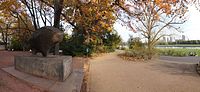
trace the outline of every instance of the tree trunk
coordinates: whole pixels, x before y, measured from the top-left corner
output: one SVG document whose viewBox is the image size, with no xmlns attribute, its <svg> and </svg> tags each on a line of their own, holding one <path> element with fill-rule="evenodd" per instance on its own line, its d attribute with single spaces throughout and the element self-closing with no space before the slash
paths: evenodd
<svg viewBox="0 0 200 92">
<path fill-rule="evenodd" d="M 152 49 L 151 42 L 150 38 L 148 38 L 147 49 L 148 53 L 147 51 L 148 59 L 152 59 Z"/>
<path fill-rule="evenodd" d="M 63 1 L 65 0 L 54 0 L 54 27 L 59 28 L 60 26 L 60 17 L 63 7 Z M 55 45 L 54 51 L 54 55 L 58 55 L 59 53 L 59 43 Z"/>
<path fill-rule="evenodd" d="M 7 34 L 8 31 L 8 29 L 6 33 L 5 36 L 5 50 L 8 50 L 8 32 Z"/>
</svg>

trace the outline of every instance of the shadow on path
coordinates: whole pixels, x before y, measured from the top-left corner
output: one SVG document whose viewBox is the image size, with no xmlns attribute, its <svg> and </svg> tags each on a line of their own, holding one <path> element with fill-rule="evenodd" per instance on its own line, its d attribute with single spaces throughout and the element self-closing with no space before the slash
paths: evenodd
<svg viewBox="0 0 200 92">
<path fill-rule="evenodd" d="M 151 69 L 153 71 L 158 71 L 160 72 L 169 74 L 174 75 L 179 75 L 188 76 L 199 77 L 196 71 L 196 64 L 190 64 L 182 63 L 178 63 L 174 62 L 174 64 L 171 60 L 171 62 L 168 62 L 160 60 L 160 62 L 156 63 L 150 65 L 149 69 Z"/>
</svg>

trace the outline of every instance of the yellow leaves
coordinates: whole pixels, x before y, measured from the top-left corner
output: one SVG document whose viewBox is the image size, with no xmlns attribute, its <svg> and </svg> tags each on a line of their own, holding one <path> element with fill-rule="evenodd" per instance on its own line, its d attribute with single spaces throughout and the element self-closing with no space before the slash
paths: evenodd
<svg viewBox="0 0 200 92">
<path fill-rule="evenodd" d="M 155 2 L 158 6 L 161 2 L 162 4 L 161 0 L 155 0 Z"/>
<path fill-rule="evenodd" d="M 21 12 L 21 15 L 25 17 L 27 17 L 29 15 L 25 12 Z"/>
<path fill-rule="evenodd" d="M 71 6 L 76 4 L 77 2 L 77 0 L 64 0 L 64 5 L 67 6 Z"/>
<path fill-rule="evenodd" d="M 2 19 L 0 17 L 0 24 L 4 23 Z"/>
<path fill-rule="evenodd" d="M 0 10 L 12 10 L 20 8 L 20 3 L 15 0 L 6 0 L 0 3 Z"/>
<path fill-rule="evenodd" d="M 176 0 L 169 0 L 170 2 L 175 3 L 178 1 Z"/>
<path fill-rule="evenodd" d="M 87 7 L 82 7 L 81 10 L 84 14 L 88 14 L 89 12 Z"/>
<path fill-rule="evenodd" d="M 98 3 L 98 0 L 91 0 L 92 3 Z"/>
<path fill-rule="evenodd" d="M 160 8 L 164 10 L 164 11 L 167 15 L 171 13 L 171 5 L 167 3 L 168 4 L 162 4 Z"/>
<path fill-rule="evenodd" d="M 110 33 L 113 29 L 112 27 L 108 27 L 107 29 Z"/>
<path fill-rule="evenodd" d="M 160 16 L 156 13 L 154 17 L 155 17 L 156 20 L 159 20 L 160 18 Z"/>
<path fill-rule="evenodd" d="M 92 10 L 92 8 L 90 6 L 88 10 L 91 12 Z"/>
</svg>

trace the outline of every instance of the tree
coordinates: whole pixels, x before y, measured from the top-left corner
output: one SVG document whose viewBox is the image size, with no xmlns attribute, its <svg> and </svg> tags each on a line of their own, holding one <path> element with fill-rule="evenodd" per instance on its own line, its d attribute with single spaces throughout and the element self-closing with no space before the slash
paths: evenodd
<svg viewBox="0 0 200 92">
<path fill-rule="evenodd" d="M 73 35 L 76 36 L 83 36 L 83 39 L 81 43 L 79 44 L 86 44 L 89 39 L 95 38 L 95 31 L 102 31 L 107 30 L 111 31 L 112 30 L 112 26 L 114 22 L 115 18 L 113 14 L 114 12 L 114 7 L 111 6 L 113 1 L 111 0 L 104 0 L 100 1 L 92 0 L 88 1 L 78 0 L 21 0 L 26 7 L 27 7 L 32 19 L 36 30 L 39 26 L 38 18 L 40 18 L 37 13 L 40 9 L 41 8 L 37 8 L 41 6 L 40 3 L 46 4 L 45 5 L 49 8 L 54 9 L 54 27 L 55 27 L 59 28 L 60 24 L 60 19 L 61 17 L 61 21 L 64 22 L 69 23 L 73 28 Z"/>
<path fill-rule="evenodd" d="M 103 44 L 102 42 L 102 38 L 103 34 L 107 32 L 112 31 L 112 27 L 116 19 L 115 15 L 114 17 L 115 10 L 113 9 L 115 9 L 112 5 L 112 1 L 114 0 L 91 0 L 87 2 L 76 0 L 67 0 L 64 4 L 63 12 L 62 16 L 62 20 L 67 22 L 72 25 L 73 31 L 71 41 L 75 41 L 69 43 L 79 45 L 75 47 L 83 49 L 80 51 L 85 51 L 87 47 L 91 49 Z"/>
<path fill-rule="evenodd" d="M 104 34 L 102 39 L 103 41 L 104 46 L 108 46 L 111 50 L 114 49 L 118 48 L 117 47 L 118 45 L 119 47 L 119 45 L 122 41 L 121 37 L 120 37 L 116 31 L 111 31 L 113 32 L 107 32 Z"/>
<path fill-rule="evenodd" d="M 64 0 L 49 0 L 45 1 L 41 0 L 21 0 L 21 1 L 27 8 L 32 19 L 34 26 L 35 30 L 36 29 L 40 28 L 42 24 L 44 24 L 46 27 L 47 25 L 47 21 L 49 23 L 48 25 L 51 25 L 52 27 L 52 20 L 49 20 L 52 18 L 51 16 L 53 15 L 53 19 L 54 19 L 53 24 L 54 22 L 53 26 L 55 26 L 53 27 L 60 28 L 60 19 L 63 8 L 63 4 Z M 59 44 L 56 44 L 54 52 L 54 54 L 58 55 L 59 53 Z M 43 20 L 41 21 L 44 23 L 42 23 L 39 22 L 39 20 Z M 53 14 L 50 13 L 54 13 L 54 16 Z M 53 8 L 52 10 L 50 9 Z M 48 18 L 47 16 L 48 14 Z"/>
<path fill-rule="evenodd" d="M 200 0 L 191 0 L 190 2 L 193 6 L 193 3 L 200 12 Z"/>
<path fill-rule="evenodd" d="M 101 38 L 104 33 L 108 33 L 108 32 L 112 31 L 112 27 L 116 19 L 115 13 L 116 8 L 118 4 L 119 0 L 7 0 L 3 1 L 0 1 L 2 6 L 1 10 L 4 11 L 3 14 L 11 14 L 8 18 L 12 18 L 16 20 L 16 24 L 15 25 L 17 29 L 18 35 L 19 37 L 21 32 L 23 34 L 22 30 L 28 30 L 30 33 L 35 30 L 39 28 L 43 25 L 45 26 L 49 25 L 51 26 L 53 25 L 58 28 L 64 23 L 70 25 L 73 30 L 73 34 L 72 38 L 74 38 L 79 37 L 83 39 L 76 41 L 81 43 L 77 44 L 80 45 L 86 45 L 91 44 L 89 43 L 98 39 L 96 38 Z M 10 4 L 11 9 L 6 7 L 6 10 L 4 10 L 6 4 Z M 13 8 L 12 4 L 16 5 L 17 6 Z M 31 26 L 31 29 L 29 25 L 33 25 L 33 29 Z M 19 39 L 24 39 L 27 37 L 23 38 L 23 37 Z M 54 21 L 51 20 L 54 19 Z"/>
<path fill-rule="evenodd" d="M 186 6 L 187 2 L 184 0 L 151 0 L 139 1 L 131 0 L 133 1 L 129 1 L 123 5 L 123 11 L 119 11 L 121 12 L 125 12 L 127 14 L 118 14 L 118 16 L 120 19 L 122 21 L 126 23 L 127 23 L 127 25 L 131 30 L 140 32 L 147 40 L 148 56 L 149 59 L 153 58 L 152 57 L 152 52 L 156 43 L 161 37 L 166 36 L 168 35 L 163 33 L 171 30 L 175 30 L 179 31 L 179 27 L 175 26 L 177 24 L 182 24 L 186 21 L 186 17 L 185 19 L 184 15 L 187 11 L 187 7 Z"/>
<path fill-rule="evenodd" d="M 60 26 L 60 21 L 61 13 L 63 9 L 63 4 L 64 0 L 54 0 L 54 27 L 58 28 L 59 30 Z M 54 54 L 57 55 L 59 54 L 59 44 L 58 42 L 55 46 L 54 50 Z"/>
<path fill-rule="evenodd" d="M 0 21 L 0 27 L 3 43 L 4 41 L 5 49 L 8 49 L 8 42 L 10 38 L 11 40 L 11 35 L 12 35 L 18 30 L 23 29 L 18 25 L 20 25 L 19 20 L 23 17 L 27 16 L 26 12 L 24 12 L 22 7 L 20 3 L 18 1 L 14 0 L 3 0 L 5 1 L 0 1 L 0 10 L 1 14 Z M 30 27 L 25 27 L 23 28 L 27 30 Z M 18 12 L 17 13 L 17 14 L 14 13 Z M 24 21 L 23 23 L 25 23 Z"/>
</svg>

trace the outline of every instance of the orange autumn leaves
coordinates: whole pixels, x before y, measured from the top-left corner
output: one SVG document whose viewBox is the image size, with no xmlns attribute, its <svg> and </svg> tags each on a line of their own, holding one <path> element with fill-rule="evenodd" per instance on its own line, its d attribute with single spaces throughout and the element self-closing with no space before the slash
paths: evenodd
<svg viewBox="0 0 200 92">
<path fill-rule="evenodd" d="M 28 16 L 27 13 L 24 8 L 22 4 L 17 0 L 3 0 L 5 1 L 0 1 L 0 14 L 1 18 L 0 16 L 0 21 L 3 20 L 16 20 L 15 15 L 17 14 L 21 15 L 25 17 Z M 7 21 L 2 21 L 5 22 Z"/>
<path fill-rule="evenodd" d="M 106 0 L 103 2 L 96 2 L 86 3 L 80 4 L 79 8 L 80 12 L 80 14 L 76 14 L 75 16 L 77 25 L 81 26 L 85 29 L 84 30 L 95 32 L 100 32 L 104 30 L 105 32 L 105 30 L 110 31 L 112 31 L 112 26 L 115 21 L 116 18 L 115 17 L 113 14 L 114 12 L 113 13 L 113 9 L 111 6 L 110 8 L 111 2 L 108 1 L 110 0 Z"/>
<path fill-rule="evenodd" d="M 166 14 L 170 14 L 171 12 L 171 4 L 174 4 L 178 1 L 176 0 L 155 0 L 155 4 L 159 7 L 161 8 L 159 9 L 162 9 Z"/>
</svg>

